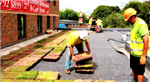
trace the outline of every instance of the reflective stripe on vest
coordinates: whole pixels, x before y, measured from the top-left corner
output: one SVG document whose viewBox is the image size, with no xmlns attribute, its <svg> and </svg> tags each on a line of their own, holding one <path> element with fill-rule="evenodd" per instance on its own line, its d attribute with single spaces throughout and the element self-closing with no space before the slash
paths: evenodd
<svg viewBox="0 0 150 82">
<path fill-rule="evenodd" d="M 132 43 L 136 43 L 136 44 L 143 44 L 143 41 L 140 42 L 137 42 L 137 41 L 131 41 Z M 150 41 L 150 37 L 149 37 L 149 41 Z M 150 42 L 149 42 L 149 45 L 150 45 Z M 150 47 L 150 46 L 149 47 Z"/>
<path fill-rule="evenodd" d="M 134 55 L 142 55 L 143 51 L 143 45 L 144 47 L 143 40 L 144 39 L 141 40 L 137 38 L 137 31 L 139 27 L 140 24 L 142 24 L 148 27 L 147 28 L 149 27 L 147 25 L 142 19 L 140 19 L 139 17 L 137 23 L 131 31 L 131 36 L 130 40 L 131 38 L 130 43 L 130 48 L 131 48 Z M 147 51 L 148 54 L 149 50 L 149 48 Z M 149 35 L 149 34 L 148 33 L 148 35 Z M 149 37 L 149 39 L 150 39 L 150 38 Z M 150 44 L 149 45 L 150 47 Z"/>
<path fill-rule="evenodd" d="M 139 42 L 131 40 L 133 41 L 130 42 L 138 44 L 143 44 L 143 41 Z"/>
</svg>

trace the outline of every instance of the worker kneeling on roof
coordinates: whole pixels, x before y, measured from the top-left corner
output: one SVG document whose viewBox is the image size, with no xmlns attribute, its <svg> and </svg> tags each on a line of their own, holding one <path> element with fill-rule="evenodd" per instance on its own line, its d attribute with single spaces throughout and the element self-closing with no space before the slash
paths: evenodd
<svg viewBox="0 0 150 82">
<path fill-rule="evenodd" d="M 85 43 L 89 53 L 91 54 L 90 45 L 89 47 L 88 38 L 88 32 L 86 31 L 76 31 L 72 32 L 72 33 L 68 35 L 67 42 L 67 53 L 65 65 L 67 75 L 68 74 L 70 74 L 71 62 L 72 59 L 74 62 L 74 56 L 73 49 L 74 45 L 77 49 L 79 53 L 84 52 L 84 41 Z"/>
</svg>

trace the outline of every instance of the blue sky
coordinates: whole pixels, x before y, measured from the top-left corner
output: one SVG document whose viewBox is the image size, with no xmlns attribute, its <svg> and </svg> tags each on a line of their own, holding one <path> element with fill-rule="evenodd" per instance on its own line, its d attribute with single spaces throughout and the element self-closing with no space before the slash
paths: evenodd
<svg viewBox="0 0 150 82">
<path fill-rule="evenodd" d="M 86 13 L 84 14 L 90 15 L 93 11 L 95 9 L 100 5 L 106 5 L 115 6 L 119 6 L 121 10 L 129 1 L 134 1 L 132 0 L 59 0 L 59 10 L 66 10 L 64 9 L 68 8 L 72 9 L 78 12 L 81 12 L 79 11 Z M 147 0 L 135 0 L 137 1 L 141 1 L 139 2 L 145 1 L 149 1 Z"/>
</svg>

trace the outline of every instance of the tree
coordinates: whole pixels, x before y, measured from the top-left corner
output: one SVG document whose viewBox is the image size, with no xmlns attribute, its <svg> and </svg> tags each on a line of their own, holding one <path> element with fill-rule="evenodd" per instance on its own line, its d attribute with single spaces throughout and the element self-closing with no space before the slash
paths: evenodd
<svg viewBox="0 0 150 82">
<path fill-rule="evenodd" d="M 91 17 L 95 18 L 94 19 L 106 17 L 112 13 L 115 12 L 115 13 L 120 12 L 120 8 L 117 6 L 109 6 L 101 5 L 99 6 L 95 9 L 91 15 Z"/>
<path fill-rule="evenodd" d="M 125 24 L 124 17 L 122 14 L 118 13 L 113 13 L 109 15 L 108 16 L 105 20 L 104 23 L 104 27 L 111 28 L 124 28 L 129 27 Z"/>
<path fill-rule="evenodd" d="M 130 8 L 134 8 L 137 12 L 137 16 L 141 18 L 148 24 L 148 25 L 150 29 L 150 13 L 149 15 L 150 9 L 150 1 L 143 2 L 143 3 L 136 1 L 131 1 L 127 4 L 126 5 L 122 10 L 121 13 L 122 11 L 122 15 L 124 13 L 125 9 Z"/>
<path fill-rule="evenodd" d="M 136 13 L 140 13 L 141 12 L 140 8 L 141 4 L 139 1 L 131 1 L 127 4 L 126 5 L 122 10 L 121 12 L 124 13 L 124 11 L 128 8 L 133 8 L 138 12 Z"/>
<path fill-rule="evenodd" d="M 144 19 L 144 20 L 148 25 L 150 23 L 149 20 L 150 20 L 150 16 L 148 12 L 150 11 L 149 6 L 149 4 L 147 3 L 142 3 L 141 7 L 140 8 L 141 11 L 140 12 L 138 15 L 140 17 L 143 19 Z"/>
<path fill-rule="evenodd" d="M 60 19 L 64 19 L 64 14 L 63 16 L 64 12 L 65 11 L 59 11 L 59 17 Z"/>
<path fill-rule="evenodd" d="M 63 11 L 59 11 L 59 18 L 62 19 L 66 19 L 71 20 L 78 21 L 79 17 L 79 13 L 69 8 L 68 10 L 68 8 L 66 9 L 64 10 L 66 11 L 61 10 Z M 83 18 L 83 23 L 87 23 L 88 21 L 88 20 L 87 16 L 83 13 L 82 12 Z"/>
<path fill-rule="evenodd" d="M 83 16 L 83 23 L 88 23 L 88 19 L 86 15 L 84 13 L 82 14 Z"/>
<path fill-rule="evenodd" d="M 70 9 L 66 8 L 68 9 L 65 9 L 65 11 L 61 10 L 63 11 L 59 11 L 59 18 L 61 19 L 65 19 L 78 21 L 78 19 L 79 17 L 77 12 L 69 8 Z"/>
<path fill-rule="evenodd" d="M 115 12 L 113 13 L 117 13 L 120 12 L 120 8 L 117 6 L 110 6 L 110 11 Z"/>
</svg>

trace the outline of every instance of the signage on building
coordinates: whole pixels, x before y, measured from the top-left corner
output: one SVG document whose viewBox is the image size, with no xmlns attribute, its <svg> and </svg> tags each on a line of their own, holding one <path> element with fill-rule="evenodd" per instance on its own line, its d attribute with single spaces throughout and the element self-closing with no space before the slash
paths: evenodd
<svg viewBox="0 0 150 82">
<path fill-rule="evenodd" d="M 19 11 L 23 12 L 38 13 L 45 14 L 49 14 L 49 3 L 43 0 L 0 0 L 0 5 L 2 10 L 8 10 Z"/>
</svg>

